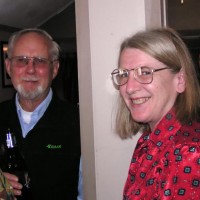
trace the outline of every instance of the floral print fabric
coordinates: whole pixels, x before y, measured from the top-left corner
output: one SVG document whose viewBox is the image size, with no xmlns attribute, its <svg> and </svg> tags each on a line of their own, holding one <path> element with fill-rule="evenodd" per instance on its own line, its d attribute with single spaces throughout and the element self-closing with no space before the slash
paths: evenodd
<svg viewBox="0 0 200 200">
<path fill-rule="evenodd" d="M 14 197 L 11 185 L 9 184 L 7 180 L 3 174 L 1 170 L 0 171 L 0 200 L 14 200 Z"/>
<path fill-rule="evenodd" d="M 158 125 L 153 133 L 144 133 L 138 141 L 138 142 L 131 161 L 128 177 L 125 186 L 123 200 L 170 200 L 174 199 L 179 200 L 200 200 L 200 123 L 195 122 L 182 125 L 176 120 L 173 112 L 169 112 Z"/>
</svg>

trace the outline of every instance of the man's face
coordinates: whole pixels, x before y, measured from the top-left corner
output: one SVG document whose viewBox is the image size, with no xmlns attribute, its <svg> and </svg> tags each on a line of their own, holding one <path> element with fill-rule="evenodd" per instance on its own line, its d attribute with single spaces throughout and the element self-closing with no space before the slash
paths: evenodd
<svg viewBox="0 0 200 200">
<path fill-rule="evenodd" d="M 16 42 L 12 52 L 12 56 L 11 60 L 6 60 L 6 67 L 7 71 L 11 78 L 13 85 L 18 92 L 20 97 L 31 100 L 40 99 L 44 99 L 48 93 L 50 87 L 53 80 L 57 74 L 59 66 L 59 62 L 50 63 L 51 59 L 49 53 L 49 47 L 48 43 L 45 38 L 37 33 L 27 33 L 20 37 L 17 42 Z M 26 64 L 20 65 L 21 61 L 17 60 L 20 56 L 31 57 Z M 34 57 L 39 58 L 44 58 L 45 62 L 43 64 L 39 63 L 39 65 L 37 60 L 34 60 Z"/>
</svg>

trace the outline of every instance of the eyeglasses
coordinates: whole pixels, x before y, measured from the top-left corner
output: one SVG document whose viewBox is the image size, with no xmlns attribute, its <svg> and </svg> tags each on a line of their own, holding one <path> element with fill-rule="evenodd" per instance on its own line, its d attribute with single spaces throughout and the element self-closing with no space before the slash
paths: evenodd
<svg viewBox="0 0 200 200">
<path fill-rule="evenodd" d="M 20 56 L 16 56 L 11 58 L 10 59 L 13 64 L 14 65 L 19 67 L 23 67 L 27 66 L 30 60 L 32 60 L 34 66 L 38 67 L 42 67 L 41 68 L 46 66 L 50 63 L 52 63 L 55 61 L 51 61 L 45 58 L 38 57 L 34 57 Z"/>
<path fill-rule="evenodd" d="M 153 80 L 153 73 L 159 71 L 166 69 L 169 69 L 169 67 L 161 68 L 157 69 L 153 69 L 149 67 L 144 66 L 140 67 L 132 69 L 116 69 L 111 73 L 112 79 L 115 85 L 121 86 L 127 83 L 129 78 L 130 71 L 133 71 L 134 79 L 140 83 L 145 84 L 150 84 Z"/>
</svg>

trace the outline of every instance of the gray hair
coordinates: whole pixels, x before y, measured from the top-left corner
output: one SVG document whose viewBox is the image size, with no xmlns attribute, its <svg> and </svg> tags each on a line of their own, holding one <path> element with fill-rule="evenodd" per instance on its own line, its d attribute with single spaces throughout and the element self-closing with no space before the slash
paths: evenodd
<svg viewBox="0 0 200 200">
<path fill-rule="evenodd" d="M 29 29 L 24 29 L 14 33 L 10 38 L 8 44 L 8 57 L 11 58 L 12 56 L 12 52 L 15 45 L 19 38 L 24 35 L 28 33 L 37 33 L 44 37 L 48 42 L 50 47 L 49 52 L 50 56 L 52 60 L 58 60 L 59 58 L 60 47 L 59 46 L 47 32 L 41 29 L 35 28 L 27 28 Z"/>
</svg>

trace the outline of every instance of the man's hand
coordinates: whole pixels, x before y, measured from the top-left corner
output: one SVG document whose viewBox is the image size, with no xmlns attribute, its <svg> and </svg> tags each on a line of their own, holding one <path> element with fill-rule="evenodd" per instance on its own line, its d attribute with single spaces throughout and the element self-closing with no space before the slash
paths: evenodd
<svg viewBox="0 0 200 200">
<path fill-rule="evenodd" d="M 10 184 L 13 188 L 14 195 L 18 196 L 21 195 L 22 191 L 21 193 L 21 190 L 23 186 L 23 185 L 18 182 L 19 180 L 17 176 L 6 172 L 3 173 L 5 177 L 6 177 Z"/>
</svg>

